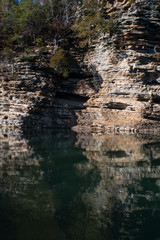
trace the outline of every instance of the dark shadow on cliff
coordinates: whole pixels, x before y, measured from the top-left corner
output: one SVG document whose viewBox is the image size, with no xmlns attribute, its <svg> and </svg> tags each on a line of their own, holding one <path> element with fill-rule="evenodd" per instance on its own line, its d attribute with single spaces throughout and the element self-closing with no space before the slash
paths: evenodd
<svg viewBox="0 0 160 240">
<path fill-rule="evenodd" d="M 80 56 L 80 60 L 77 60 L 77 55 L 75 58 L 75 53 L 71 52 L 69 57 L 72 63 L 69 77 L 65 78 L 59 76 L 49 67 L 45 67 L 40 64 L 37 68 L 37 64 L 33 62 L 31 64 L 31 71 L 35 71 L 38 75 L 33 84 L 33 83 L 27 86 L 27 90 L 31 91 L 34 95 L 33 99 L 31 99 L 32 103 L 27 115 L 23 119 L 23 127 L 46 128 L 70 128 L 76 124 L 76 117 L 75 112 L 84 108 L 84 103 L 92 96 L 99 91 L 101 87 L 102 79 L 97 72 L 94 66 L 88 70 L 87 66 L 83 63 L 83 53 L 78 53 Z M 20 87 L 26 90 L 26 82 L 22 82 Z"/>
</svg>

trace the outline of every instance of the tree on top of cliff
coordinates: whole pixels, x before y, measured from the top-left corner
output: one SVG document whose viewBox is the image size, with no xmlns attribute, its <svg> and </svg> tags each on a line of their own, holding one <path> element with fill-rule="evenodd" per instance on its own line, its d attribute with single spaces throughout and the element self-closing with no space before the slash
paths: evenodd
<svg viewBox="0 0 160 240">
<path fill-rule="evenodd" d="M 80 40 L 80 45 L 85 46 L 102 33 L 102 32 L 109 31 L 115 27 L 116 18 L 107 16 L 105 10 L 105 6 L 107 2 L 112 2 L 112 0 L 23 0 L 19 1 L 15 0 L 0 0 L 0 32 L 1 42 L 0 49 L 7 47 L 13 49 L 17 51 L 23 51 L 26 47 L 31 46 L 35 46 L 40 39 L 43 42 L 48 41 L 57 42 L 57 40 L 65 38 L 68 33 L 72 28 L 72 30 Z"/>
<path fill-rule="evenodd" d="M 80 8 L 79 9 L 77 16 L 73 25 L 71 28 L 75 33 L 80 40 L 79 44 L 82 48 L 87 46 L 88 45 L 101 34 L 107 32 L 112 33 L 115 29 L 117 25 L 117 22 L 116 15 L 112 14 L 107 16 L 105 9 L 105 5 L 107 1 L 101 0 L 103 1 L 91 0 L 84 0 Z"/>
<path fill-rule="evenodd" d="M 24 46 L 35 45 L 36 42 L 36 38 L 41 38 L 44 40 L 64 37 L 65 33 L 73 21 L 74 15 L 76 11 L 76 7 L 78 3 L 78 0 L 26 0 L 22 0 L 18 3 L 17 1 L 11 0 L 0 0 L 0 4 L 1 12 L 0 16 L 1 40 L 1 47 L 8 47 L 13 48 L 19 46 L 26 47 Z"/>
<path fill-rule="evenodd" d="M 15 19 L 16 19 L 15 12 L 17 5 L 17 1 L 11 0 L 0 0 L 0 36 L 1 40 L 0 43 L 0 47 L 3 47 L 3 45 L 7 45 L 9 40 L 9 38 L 12 34 L 13 36 L 13 27 Z"/>
</svg>

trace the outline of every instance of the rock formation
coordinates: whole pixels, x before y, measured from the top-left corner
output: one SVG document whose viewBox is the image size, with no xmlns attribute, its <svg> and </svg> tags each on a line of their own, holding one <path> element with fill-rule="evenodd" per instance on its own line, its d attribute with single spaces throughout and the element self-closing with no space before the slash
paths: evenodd
<svg viewBox="0 0 160 240">
<path fill-rule="evenodd" d="M 89 99 L 85 105 L 87 108 L 76 112 L 78 118 L 77 125 L 74 129 L 77 131 L 98 132 L 119 132 L 154 131 L 160 127 L 159 121 L 160 119 L 160 73 L 159 54 L 154 52 L 154 47 L 160 44 L 160 5 L 159 1 L 155 0 L 148 1 L 144 0 L 137 0 L 130 4 L 124 1 L 108 9 L 107 15 L 116 14 L 118 19 L 118 31 L 112 37 L 108 36 L 101 37 L 95 44 L 94 48 L 92 47 L 85 57 L 85 63 L 89 66 L 93 66 L 101 77 L 103 82 L 99 92 L 95 94 Z"/>
<path fill-rule="evenodd" d="M 160 129 L 160 69 L 158 47 L 160 43 L 160 4 L 158 0 L 136 0 L 134 1 L 117 1 L 113 4 L 108 4 L 105 9 L 105 13 L 106 17 L 116 16 L 113 21 L 116 21 L 116 28 L 113 32 L 100 37 L 89 48 L 86 53 L 72 45 L 68 51 L 69 57 L 72 62 L 71 75 L 64 80 L 55 78 L 55 72 L 49 66 L 49 60 L 54 52 L 54 48 L 53 44 L 49 44 L 45 50 L 34 49 L 34 53 L 29 53 L 27 57 L 23 56 L 15 57 L 12 62 L 5 61 L 1 58 L 0 87 L 1 102 L 0 109 L 0 127 L 58 127 L 63 128 L 75 126 L 73 129 L 79 132 L 134 132 L 155 131 L 156 127 Z"/>
<path fill-rule="evenodd" d="M 79 66 L 84 64 L 82 62 L 83 54 L 74 51 L 76 50 L 71 48 L 69 57 L 72 63 L 71 74 L 67 79 L 61 79 L 50 66 L 49 62 L 51 57 L 54 52 L 54 46 L 50 44 L 43 50 L 38 48 L 21 55 L 10 60 L 0 59 L 0 93 L 1 97 L 0 112 L 0 126 L 3 128 L 22 128 L 26 127 L 43 128 L 47 127 L 52 128 L 56 127 L 63 128 L 70 128 L 76 124 L 75 110 L 82 109 L 83 107 L 83 103 L 91 96 L 98 91 L 101 84 L 100 78 L 95 77 L 96 73 L 92 73 L 86 70 L 85 67 Z"/>
</svg>

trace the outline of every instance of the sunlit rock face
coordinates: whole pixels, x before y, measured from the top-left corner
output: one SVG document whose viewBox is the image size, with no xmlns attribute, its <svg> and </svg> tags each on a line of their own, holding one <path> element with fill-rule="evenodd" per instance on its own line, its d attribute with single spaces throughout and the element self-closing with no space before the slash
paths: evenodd
<svg viewBox="0 0 160 240">
<path fill-rule="evenodd" d="M 132 132 L 157 131 L 160 127 L 159 121 L 160 119 L 160 77 L 159 50 L 160 48 L 156 47 L 160 41 L 160 4 L 158 0 L 137 0 L 133 1 L 126 0 L 122 1 L 113 1 L 116 3 L 107 5 L 104 13 L 107 20 L 111 16 L 116 16 L 117 25 L 117 29 L 112 30 L 114 34 L 102 36 L 90 46 L 87 53 L 73 45 L 68 50 L 68 54 L 72 64 L 70 77 L 63 79 L 57 79 L 54 71 L 50 67 L 50 59 L 54 53 L 54 48 L 53 43 L 49 43 L 44 50 L 35 48 L 34 52 L 17 57 L 9 61 L 0 60 L 0 94 L 1 98 L 0 103 L 0 126 L 4 128 L 9 127 L 27 127 L 44 128 L 49 127 L 70 128 L 75 125 L 74 131 L 83 132 Z"/>
<path fill-rule="evenodd" d="M 149 1 L 141 0 L 135 0 L 134 3 L 130 4 L 126 1 L 116 2 L 115 6 L 110 7 L 107 11 L 107 15 L 117 14 L 118 22 L 118 29 L 116 34 L 112 37 L 108 36 L 102 37 L 95 44 L 94 48 L 91 49 L 86 56 L 84 61 L 89 66 L 94 67 L 101 77 L 103 82 L 99 92 L 89 99 L 85 105 L 86 109 L 77 112 L 77 125 L 74 129 L 80 132 L 86 131 L 91 132 L 126 132 L 145 131 L 158 131 L 155 129 L 160 127 L 159 121 L 160 119 L 160 85 L 159 54 L 154 50 L 156 45 L 158 45 L 160 41 L 160 37 L 159 33 L 160 29 L 160 3 L 156 0 Z"/>
<path fill-rule="evenodd" d="M 160 41 L 160 4 L 158 0 L 139 0 L 131 1 L 125 0 L 123 1 L 113 1 L 116 3 L 107 5 L 105 14 L 106 20 L 111 16 L 116 16 L 117 26 L 113 34 L 102 36 L 89 48 L 87 53 L 75 46 L 71 46 L 68 51 L 69 58 L 72 62 L 71 73 L 69 77 L 65 79 L 57 79 L 54 71 L 50 67 L 50 59 L 54 53 L 54 48 L 53 43 L 48 44 L 45 50 L 34 49 L 34 53 L 30 53 L 26 56 L 22 56 L 16 57 L 8 62 L 1 58 L 0 65 L 0 93 L 1 97 L 0 104 L 0 126 L 4 128 L 9 127 L 36 127 L 43 128 L 49 127 L 70 128 L 75 125 L 74 130 L 81 132 L 131 132 L 158 131 L 155 129 L 160 129 L 160 70 L 159 57 L 160 55 L 158 46 Z"/>
<path fill-rule="evenodd" d="M 79 134 L 77 137 L 77 145 L 82 147 L 84 150 L 83 154 L 98 168 L 101 176 L 101 180 L 92 193 L 85 193 L 83 197 L 85 202 L 92 207 L 93 214 L 100 223 L 104 225 L 104 220 L 106 216 L 109 216 L 110 221 L 106 223 L 115 228 L 115 237 L 118 230 L 120 239 L 145 239 L 146 234 L 151 234 L 148 229 L 144 234 L 144 221 L 146 225 L 155 221 L 154 219 L 158 218 L 159 213 L 160 187 L 159 183 L 160 179 L 160 149 L 159 151 L 160 143 L 160 138 L 155 138 L 153 139 L 147 135 L 142 137 L 142 136 L 113 135 L 83 134 Z M 158 227 L 155 223 L 155 228 L 152 234 L 156 236 Z M 128 228 L 130 225 L 130 231 Z"/>
</svg>

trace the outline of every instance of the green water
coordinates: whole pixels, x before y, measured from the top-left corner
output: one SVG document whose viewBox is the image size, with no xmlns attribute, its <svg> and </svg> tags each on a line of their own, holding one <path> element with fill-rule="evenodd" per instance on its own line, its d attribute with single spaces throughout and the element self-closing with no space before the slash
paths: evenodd
<svg viewBox="0 0 160 240">
<path fill-rule="evenodd" d="M 1 131 L 0 137 L 0 240 L 116 240 L 127 239 L 156 240 L 160 239 L 160 138 L 148 136 L 110 136 L 88 135 L 82 134 L 77 136 L 73 133 L 69 131 L 62 132 L 47 130 L 41 133 L 25 131 L 26 133 Z"/>
</svg>

